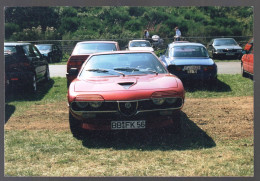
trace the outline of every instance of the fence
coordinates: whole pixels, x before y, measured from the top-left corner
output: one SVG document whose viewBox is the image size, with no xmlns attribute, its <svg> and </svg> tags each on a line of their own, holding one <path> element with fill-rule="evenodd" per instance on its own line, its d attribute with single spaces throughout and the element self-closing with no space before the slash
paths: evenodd
<svg viewBox="0 0 260 181">
<path fill-rule="evenodd" d="M 29 42 L 35 44 L 56 44 L 60 47 L 64 54 L 71 54 L 72 51 L 77 42 L 84 41 L 94 41 L 94 39 L 89 39 L 85 40 L 47 40 L 27 41 L 22 41 L 25 42 Z M 182 37 L 181 41 L 182 40 L 185 41 L 201 43 L 205 45 L 206 46 L 209 42 L 211 39 L 218 38 L 233 38 L 242 46 L 240 47 L 244 47 L 244 46 L 252 36 L 233 36 L 225 37 L 227 36 L 223 36 L 219 37 Z M 119 44 L 121 50 L 124 50 L 129 41 L 135 39 L 141 39 L 139 38 L 126 38 L 122 39 L 100 39 L 98 40 L 107 41 L 117 41 Z M 163 44 L 161 45 L 161 49 L 162 49 L 166 48 L 168 44 L 174 41 L 174 39 L 172 38 L 160 38 L 163 40 Z M 154 41 L 150 38 L 146 39 L 149 40 L 152 44 L 153 42 Z"/>
</svg>

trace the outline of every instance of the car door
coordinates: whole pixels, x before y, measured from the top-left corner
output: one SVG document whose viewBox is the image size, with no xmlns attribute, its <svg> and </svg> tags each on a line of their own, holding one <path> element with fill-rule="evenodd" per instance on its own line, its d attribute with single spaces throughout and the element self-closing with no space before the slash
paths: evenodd
<svg viewBox="0 0 260 181">
<path fill-rule="evenodd" d="M 31 45 L 36 58 L 34 59 L 37 61 L 35 61 L 37 72 L 37 76 L 38 78 L 42 78 L 45 75 L 47 66 L 46 67 L 46 63 L 45 61 L 38 50 L 35 46 Z"/>
<path fill-rule="evenodd" d="M 247 62 L 248 60 L 248 72 L 252 74 L 254 73 L 254 51 L 253 44 L 247 55 L 247 60 L 248 58 Z"/>
</svg>

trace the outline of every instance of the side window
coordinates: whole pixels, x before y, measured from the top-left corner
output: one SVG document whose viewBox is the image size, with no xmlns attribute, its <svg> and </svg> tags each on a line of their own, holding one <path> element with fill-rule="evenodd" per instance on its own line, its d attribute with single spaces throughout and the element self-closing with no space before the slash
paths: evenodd
<svg viewBox="0 0 260 181">
<path fill-rule="evenodd" d="M 33 51 L 31 46 L 27 45 L 25 45 L 24 47 L 23 45 L 24 54 L 29 57 L 35 57 L 36 56 Z"/>
<path fill-rule="evenodd" d="M 37 58 L 40 58 L 41 57 L 40 54 L 37 49 L 33 46 L 31 46 L 33 51 L 33 52 Z"/>
</svg>

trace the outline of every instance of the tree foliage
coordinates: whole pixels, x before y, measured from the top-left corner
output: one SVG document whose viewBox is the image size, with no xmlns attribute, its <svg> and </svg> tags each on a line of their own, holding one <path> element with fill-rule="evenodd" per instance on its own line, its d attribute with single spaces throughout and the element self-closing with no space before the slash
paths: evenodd
<svg viewBox="0 0 260 181">
<path fill-rule="evenodd" d="M 200 7 L 133 7 L 123 6 L 119 7 L 107 6 L 102 7 L 7 7 L 5 10 L 5 40 L 21 40 L 71 39 L 77 40 L 86 39 L 106 39 L 129 38 L 142 38 L 144 29 L 148 29 L 151 35 L 156 34 L 164 38 L 172 38 L 175 34 L 174 29 L 177 25 L 182 32 L 183 36 L 247 36 L 253 35 L 253 7 L 222 7 L 218 6 Z"/>
</svg>

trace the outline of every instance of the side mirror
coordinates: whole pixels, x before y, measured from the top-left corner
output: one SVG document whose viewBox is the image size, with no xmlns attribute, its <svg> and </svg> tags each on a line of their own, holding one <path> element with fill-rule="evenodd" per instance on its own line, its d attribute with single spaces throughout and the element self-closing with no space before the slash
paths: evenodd
<svg viewBox="0 0 260 181">
<path fill-rule="evenodd" d="M 77 68 L 70 68 L 68 73 L 71 75 L 77 76 L 78 74 L 79 73 Z"/>
</svg>

